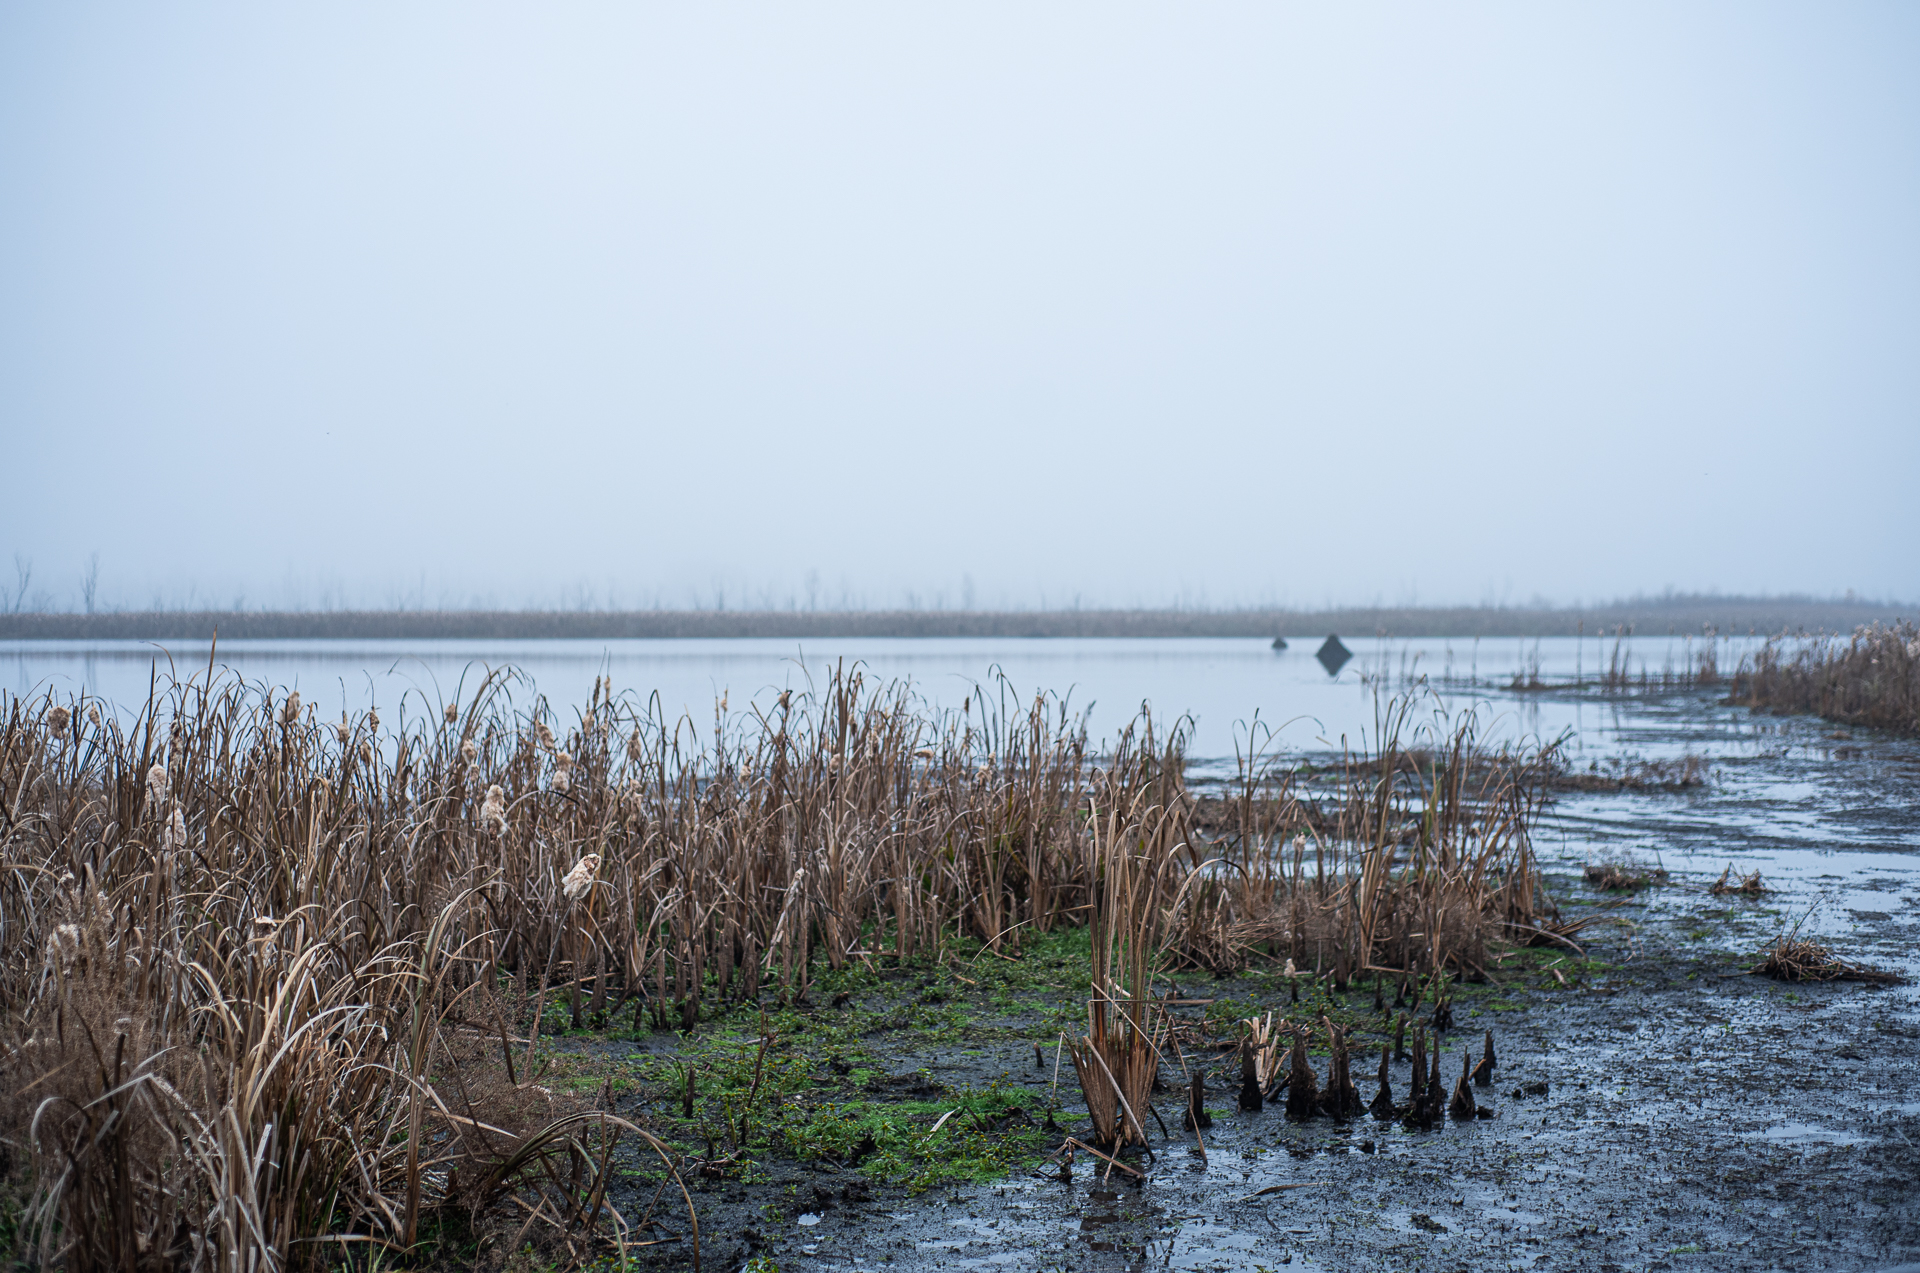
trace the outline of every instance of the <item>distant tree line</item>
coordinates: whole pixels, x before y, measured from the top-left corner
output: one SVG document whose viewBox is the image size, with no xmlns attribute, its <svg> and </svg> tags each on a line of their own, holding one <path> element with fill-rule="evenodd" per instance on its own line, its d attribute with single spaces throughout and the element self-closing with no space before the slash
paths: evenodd
<svg viewBox="0 0 1920 1273">
<path fill-rule="evenodd" d="M 1097 609 L 1014 611 L 661 611 L 507 610 L 431 611 L 175 611 L 54 613 L 13 610 L 0 615 L 0 639 L 205 639 L 216 632 L 224 639 L 637 639 L 752 638 L 786 639 L 984 637 L 1035 638 L 1323 637 L 1328 635 L 1471 638 L 1633 634 L 1847 633 L 1863 625 L 1912 617 L 1914 606 L 1851 600 L 1687 596 L 1637 599 L 1584 608 L 1433 607 L 1347 607 L 1313 611 L 1270 609 L 1199 610 Z"/>
</svg>

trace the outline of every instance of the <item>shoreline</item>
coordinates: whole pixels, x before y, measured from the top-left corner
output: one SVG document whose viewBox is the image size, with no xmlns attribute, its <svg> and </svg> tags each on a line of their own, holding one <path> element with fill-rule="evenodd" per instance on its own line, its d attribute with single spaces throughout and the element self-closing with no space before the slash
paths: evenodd
<svg viewBox="0 0 1920 1273">
<path fill-rule="evenodd" d="M 1141 610 L 1001 611 L 542 611 L 534 610 L 152 611 L 0 614 L 0 641 L 207 639 L 217 631 L 223 639 L 385 640 L 967 638 L 1060 639 L 1285 638 L 1318 641 L 1330 634 L 1403 638 L 1514 638 L 1612 635 L 1619 627 L 1635 635 L 1697 635 L 1710 629 L 1721 635 L 1849 633 L 1863 625 L 1913 617 L 1914 606 L 1740 598 L 1619 603 L 1584 609 L 1465 607 L 1205 611 Z"/>
</svg>

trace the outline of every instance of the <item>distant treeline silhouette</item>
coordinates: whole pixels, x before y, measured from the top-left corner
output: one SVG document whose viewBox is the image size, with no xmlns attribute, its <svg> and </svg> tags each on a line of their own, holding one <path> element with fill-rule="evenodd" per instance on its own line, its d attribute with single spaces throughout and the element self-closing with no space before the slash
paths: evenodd
<svg viewBox="0 0 1920 1273">
<path fill-rule="evenodd" d="M 982 637 L 1037 638 L 1323 637 L 1328 634 L 1402 637 L 1540 637 L 1625 631 L 1641 634 L 1847 633 L 1862 625 L 1910 617 L 1917 607 L 1892 603 L 1782 598 L 1688 596 L 1637 599 L 1584 608 L 1452 607 L 1348 607 L 1313 611 L 1268 609 L 1213 610 L 875 611 L 592 611 L 588 610 L 438 611 L 159 611 L 103 613 L 17 613 L 0 615 L 0 639 L 189 639 L 219 634 L 223 639 L 595 639 L 769 638 L 773 639 Z"/>
</svg>

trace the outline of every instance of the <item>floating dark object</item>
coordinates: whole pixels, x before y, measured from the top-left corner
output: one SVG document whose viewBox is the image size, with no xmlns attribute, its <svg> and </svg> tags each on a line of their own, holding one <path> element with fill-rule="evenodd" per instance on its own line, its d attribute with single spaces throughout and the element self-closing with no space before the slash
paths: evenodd
<svg viewBox="0 0 1920 1273">
<path fill-rule="evenodd" d="M 1336 675 L 1352 657 L 1352 653 L 1344 646 L 1336 635 L 1330 635 L 1317 652 L 1315 657 L 1330 676 Z"/>
<path fill-rule="evenodd" d="M 1288 644 L 1284 637 L 1280 636 L 1276 636 L 1272 643 L 1271 648 L 1276 651 L 1281 651 L 1288 648 Z"/>
</svg>

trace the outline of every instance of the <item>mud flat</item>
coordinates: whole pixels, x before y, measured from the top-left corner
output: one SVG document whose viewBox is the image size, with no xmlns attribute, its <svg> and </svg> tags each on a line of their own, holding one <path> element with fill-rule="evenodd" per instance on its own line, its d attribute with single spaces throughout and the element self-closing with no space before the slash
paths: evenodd
<svg viewBox="0 0 1920 1273">
<path fill-rule="evenodd" d="M 1139 1179 L 1080 1152 L 1064 1179 L 1055 1152 L 1067 1135 L 1091 1139 L 1070 1061 L 1054 1077 L 1055 1042 L 1085 1014 L 1085 933 L 1030 941 L 1022 958 L 844 973 L 777 1018 L 790 1071 L 772 1116 L 795 1134 L 757 1138 L 693 1190 L 707 1267 L 797 1270 L 1261 1268 L 1864 1269 L 1920 1259 L 1920 868 L 1912 787 L 1920 770 L 1911 744 L 1798 721 L 1754 726 L 1699 699 L 1645 716 L 1649 752 L 1692 749 L 1712 757 L 1715 777 L 1690 792 L 1566 795 L 1545 819 L 1541 850 L 1558 857 L 1547 883 L 1568 917 L 1605 911 L 1579 938 L 1584 949 L 1511 951 L 1484 984 L 1458 984 L 1439 1068 L 1449 1088 L 1492 1030 L 1498 1065 L 1475 1097 L 1496 1116 L 1417 1130 L 1373 1118 L 1289 1120 L 1283 1099 L 1240 1111 L 1239 1020 L 1261 1013 L 1351 1026 L 1359 1099 L 1372 1100 L 1380 1048 L 1393 1037 L 1395 984 L 1349 986 L 1259 967 L 1229 979 L 1176 973 L 1164 987 L 1179 1000 L 1184 1056 L 1206 1085 L 1205 1154 L 1181 1124 L 1185 1079 L 1175 1067 L 1157 1098 L 1150 1156 L 1123 1156 Z M 691 1048 L 746 1057 L 766 1024 L 743 1011 L 695 1033 L 554 1040 L 581 1083 L 631 1076 L 615 1106 L 685 1140 L 710 1114 L 684 1121 L 662 1074 Z M 1904 975 L 1899 985 L 1780 983 L 1752 973 L 1762 946 L 1797 922 L 1850 959 Z M 1587 885 L 1581 865 L 1607 853 L 1660 853 L 1669 881 L 1628 894 Z M 686 1210 L 658 1204 L 638 1258 L 662 1267 L 688 1266 Z M 823 1137 L 822 1107 L 900 1123 L 901 1158 L 857 1136 Z M 1769 891 L 1756 897 L 1710 891 L 1727 867 L 1761 870 Z M 655 1184 L 638 1179 L 622 1210 L 641 1217 Z M 1405 1104 L 1412 1062 L 1390 1064 L 1392 1094 Z M 965 1138 L 949 1152 L 928 1149 L 959 1129 Z M 1311 1060 L 1324 1081 L 1324 1047 Z"/>
<path fill-rule="evenodd" d="M 902 1031 L 871 1032 L 876 1093 L 913 1087 L 922 1103 L 901 1117 L 925 1129 L 969 1092 L 1022 1091 L 1007 1108 L 1026 1111 L 1005 1179 L 911 1189 L 873 1181 L 855 1162 L 779 1158 L 744 1178 L 696 1185 L 707 1262 L 732 1269 L 757 1255 L 783 1269 L 970 1268 L 1582 1268 L 1868 1268 L 1920 1257 L 1920 1021 L 1913 986 L 1787 985 L 1749 974 L 1753 936 L 1774 922 L 1767 905 L 1729 907 L 1700 881 L 1681 881 L 1658 908 L 1639 901 L 1617 911 L 1633 923 L 1603 929 L 1583 959 L 1526 952 L 1489 984 L 1460 986 L 1440 1065 L 1448 1086 L 1491 1028 L 1499 1057 L 1491 1083 L 1474 1092 L 1497 1116 L 1418 1130 L 1374 1119 L 1289 1121 L 1282 1100 L 1254 1113 L 1237 1110 L 1238 1057 L 1202 1051 L 1211 1124 L 1203 1156 L 1178 1124 L 1184 1100 L 1176 1082 L 1155 1103 L 1172 1134 L 1154 1137 L 1152 1159 L 1125 1157 L 1144 1180 L 1080 1154 L 1068 1178 L 1036 1153 L 1062 1140 L 1038 1126 L 1050 1104 L 1052 1051 L 1036 1069 L 1032 1044 L 1056 1023 L 1050 1015 L 957 1004 L 971 1022 L 952 1044 L 912 1047 Z M 1312 987 L 1299 1008 L 1271 974 L 1179 986 L 1216 1002 L 1184 1011 L 1196 1034 L 1264 1004 L 1284 1013 L 1330 1009 L 1357 1022 L 1354 1080 L 1368 1100 L 1388 1018 L 1373 1014 L 1370 987 L 1324 998 Z M 915 979 L 818 1010 L 859 1024 L 884 1023 L 926 995 Z M 1863 926 L 1864 946 L 1909 942 L 1919 908 L 1909 892 L 1899 916 Z M 1058 1125 L 1085 1138 L 1086 1116 L 1067 1065 L 1060 1080 Z M 644 1250 L 670 1266 L 687 1259 L 680 1241 Z M 1412 1063 L 1390 1066 L 1395 1096 L 1405 1102 Z M 1726 937 L 1722 950 L 1688 935 L 1704 924 Z M 664 1231 L 685 1232 L 685 1215 L 660 1208 Z M 623 1050 L 594 1044 L 597 1068 Z M 829 1056 L 816 1077 L 824 1088 L 837 1078 Z M 1648 955 L 1667 936 L 1677 953 Z M 639 1095 L 630 1109 L 664 1103 Z"/>
</svg>

